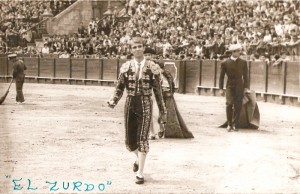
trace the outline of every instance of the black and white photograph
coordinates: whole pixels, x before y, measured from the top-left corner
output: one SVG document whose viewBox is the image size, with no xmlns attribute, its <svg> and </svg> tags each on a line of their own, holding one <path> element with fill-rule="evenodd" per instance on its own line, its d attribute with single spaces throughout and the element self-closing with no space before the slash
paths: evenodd
<svg viewBox="0 0 300 194">
<path fill-rule="evenodd" d="M 0 194 L 94 194 L 98 193 L 121 194 L 149 194 L 250 193 L 257 194 L 300 193 L 300 0 L 52 0 L 0 0 Z"/>
</svg>

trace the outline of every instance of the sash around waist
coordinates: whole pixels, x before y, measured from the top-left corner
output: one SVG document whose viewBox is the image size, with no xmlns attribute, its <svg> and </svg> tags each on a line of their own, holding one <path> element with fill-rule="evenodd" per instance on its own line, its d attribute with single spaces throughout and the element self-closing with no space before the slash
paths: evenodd
<svg viewBox="0 0 300 194">
<path fill-rule="evenodd" d="M 242 80 L 244 78 L 240 77 L 238 78 L 228 78 L 228 80 L 233 81 L 238 80 Z"/>
<path fill-rule="evenodd" d="M 131 97 L 144 96 L 152 96 L 152 94 L 144 94 L 141 92 L 137 92 L 134 94 L 127 94 L 127 97 Z"/>
</svg>

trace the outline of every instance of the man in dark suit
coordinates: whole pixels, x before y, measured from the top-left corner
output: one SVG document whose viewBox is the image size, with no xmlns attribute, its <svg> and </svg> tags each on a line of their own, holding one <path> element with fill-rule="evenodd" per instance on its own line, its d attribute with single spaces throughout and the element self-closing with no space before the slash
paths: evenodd
<svg viewBox="0 0 300 194">
<path fill-rule="evenodd" d="M 231 57 L 225 61 L 221 63 L 221 69 L 219 83 L 220 94 L 224 97 L 224 92 L 223 88 L 224 82 L 224 78 L 225 74 L 227 75 L 226 92 L 226 111 L 228 127 L 227 128 L 228 132 L 233 131 L 238 131 L 236 124 L 239 118 L 242 106 L 242 102 L 244 93 L 249 91 L 249 86 L 248 69 L 247 62 L 239 57 L 241 52 L 242 47 L 238 44 L 232 44 L 228 49 L 231 53 Z"/>
<path fill-rule="evenodd" d="M 222 35 L 218 35 L 215 43 L 213 47 L 213 51 L 214 55 L 213 58 L 215 59 L 220 58 L 223 54 L 224 56 L 225 50 L 225 44 L 221 36 Z"/>
<path fill-rule="evenodd" d="M 9 60 L 12 61 L 13 65 L 13 78 L 15 79 L 16 87 L 16 102 L 19 104 L 23 103 L 25 101 L 22 89 L 23 89 L 23 87 L 25 76 L 24 71 L 26 70 L 26 66 L 22 60 L 18 60 L 16 59 L 17 55 L 15 54 L 12 54 L 8 55 Z"/>
<path fill-rule="evenodd" d="M 81 22 L 79 27 L 78 28 L 78 34 L 80 34 L 80 37 L 84 37 L 84 35 L 85 35 L 87 30 L 84 25 L 83 22 Z"/>
</svg>

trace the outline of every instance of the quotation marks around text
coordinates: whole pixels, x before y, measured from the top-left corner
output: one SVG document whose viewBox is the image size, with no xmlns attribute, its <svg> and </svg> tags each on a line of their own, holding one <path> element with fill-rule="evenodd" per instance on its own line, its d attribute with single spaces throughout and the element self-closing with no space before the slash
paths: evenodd
<svg viewBox="0 0 300 194">
<path fill-rule="evenodd" d="M 6 180 L 7 179 L 12 179 L 11 181 L 13 190 L 17 191 L 26 190 L 30 190 L 32 191 L 37 190 L 40 188 L 45 188 L 46 185 L 47 190 L 51 192 L 70 191 L 82 192 L 101 191 L 105 191 L 108 187 L 112 185 L 112 181 L 108 181 L 100 183 L 91 183 L 80 181 L 52 181 L 46 180 L 43 184 L 43 185 L 36 183 L 30 179 L 16 178 L 12 178 L 11 175 L 5 175 Z"/>
</svg>

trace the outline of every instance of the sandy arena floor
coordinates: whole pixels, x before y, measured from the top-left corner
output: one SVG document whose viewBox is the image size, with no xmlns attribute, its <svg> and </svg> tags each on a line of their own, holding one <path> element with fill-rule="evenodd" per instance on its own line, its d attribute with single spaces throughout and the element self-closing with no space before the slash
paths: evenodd
<svg viewBox="0 0 300 194">
<path fill-rule="evenodd" d="M 7 98 L 0 108 L 0 194 L 19 193 L 148 193 L 300 193 L 300 107 L 258 102 L 261 115 L 261 125 L 259 130 L 242 130 L 230 133 L 218 127 L 225 120 L 225 99 L 221 97 L 215 97 L 175 94 L 179 109 L 187 125 L 194 135 L 195 139 L 161 139 L 150 142 L 150 151 L 147 157 L 145 172 L 145 185 L 135 185 L 135 175 L 132 171 L 132 165 L 135 159 L 133 154 L 127 151 L 124 144 L 124 121 L 123 114 L 125 95 L 115 109 L 106 108 L 106 100 L 112 95 L 113 87 L 37 84 L 24 83 L 24 92 L 27 102 L 23 105 L 15 105 L 15 86 L 13 85 Z M 0 88 L 0 96 L 4 94 L 7 83 L 1 83 Z M 158 107 L 154 103 L 156 112 Z"/>
</svg>

